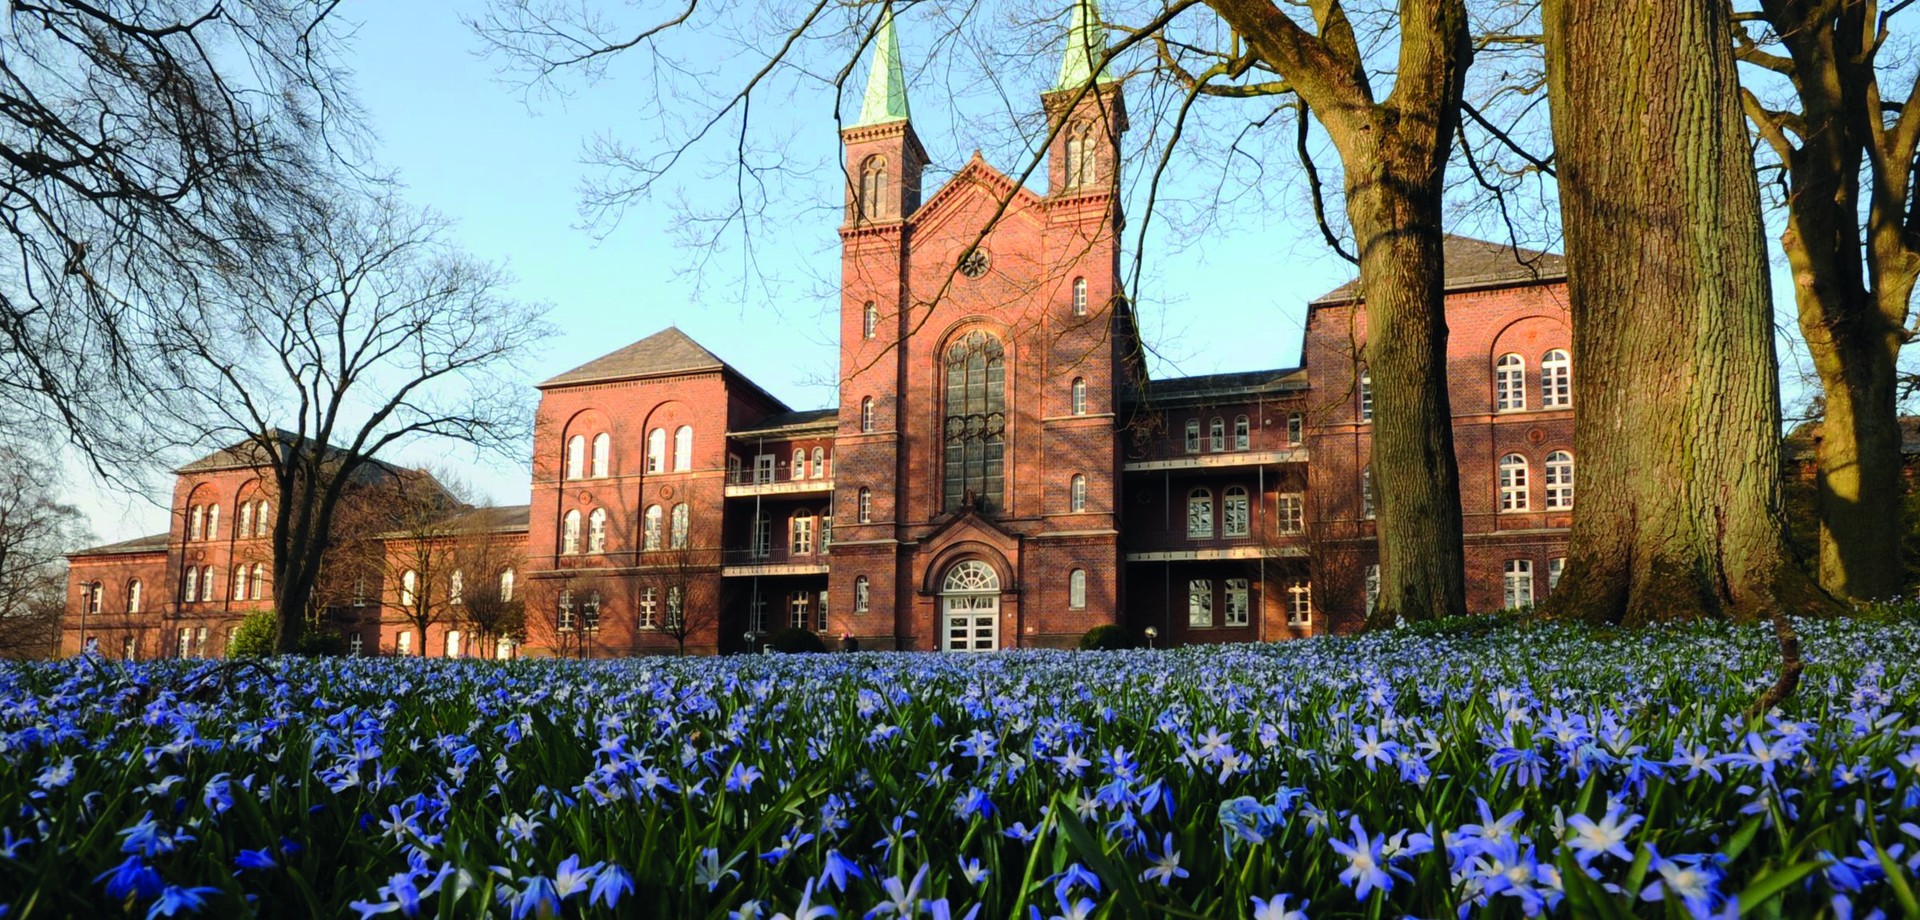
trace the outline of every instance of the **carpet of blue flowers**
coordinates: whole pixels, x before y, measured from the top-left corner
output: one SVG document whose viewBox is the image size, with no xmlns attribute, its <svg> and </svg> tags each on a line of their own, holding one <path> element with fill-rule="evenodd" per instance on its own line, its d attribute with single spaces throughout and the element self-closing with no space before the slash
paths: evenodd
<svg viewBox="0 0 1920 920">
<path fill-rule="evenodd" d="M 1742 711 L 1771 678 L 1775 652 L 1764 630 L 1697 627 L 1605 636 L 1570 627 L 1513 628 L 1133 653 L 1015 652 L 980 657 L 852 654 L 580 663 L 364 659 L 122 663 L 93 658 L 0 667 L 0 896 L 5 916 L 536 916 L 977 918 L 1631 915 L 1914 916 L 1920 837 L 1920 624 L 1893 619 L 1803 624 L 1809 664 L 1801 693 L 1780 711 L 1749 723 Z"/>
</svg>

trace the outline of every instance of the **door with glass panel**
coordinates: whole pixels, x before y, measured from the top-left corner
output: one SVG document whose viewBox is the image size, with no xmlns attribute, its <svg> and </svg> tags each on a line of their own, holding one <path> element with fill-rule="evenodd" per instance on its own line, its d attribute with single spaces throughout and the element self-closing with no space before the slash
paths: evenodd
<svg viewBox="0 0 1920 920">
<path fill-rule="evenodd" d="M 967 560 L 953 567 L 944 579 L 941 594 L 942 622 L 942 650 L 956 652 L 990 651 L 999 648 L 998 636 L 1000 581 L 991 566 L 977 560 Z"/>
</svg>

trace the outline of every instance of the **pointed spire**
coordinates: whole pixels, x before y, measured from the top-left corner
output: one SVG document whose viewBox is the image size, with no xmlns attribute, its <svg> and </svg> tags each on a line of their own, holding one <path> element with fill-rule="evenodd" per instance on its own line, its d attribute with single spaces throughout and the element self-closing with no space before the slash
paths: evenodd
<svg viewBox="0 0 1920 920">
<path fill-rule="evenodd" d="M 1074 0 L 1061 68 L 1056 90 L 1077 88 L 1091 80 L 1104 83 L 1112 80 L 1103 62 L 1108 50 L 1106 30 L 1094 0 Z"/>
<path fill-rule="evenodd" d="M 894 27 L 891 4 L 882 10 L 880 25 L 875 38 L 875 52 L 859 119 L 854 128 L 908 119 L 909 115 L 906 89 L 898 43 Z"/>
</svg>

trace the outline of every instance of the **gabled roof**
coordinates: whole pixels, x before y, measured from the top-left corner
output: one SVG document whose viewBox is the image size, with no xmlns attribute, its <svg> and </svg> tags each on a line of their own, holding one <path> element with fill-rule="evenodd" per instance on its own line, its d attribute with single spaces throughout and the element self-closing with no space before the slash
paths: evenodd
<svg viewBox="0 0 1920 920">
<path fill-rule="evenodd" d="M 1262 394 L 1302 390 L 1308 386 L 1305 375 L 1298 367 L 1254 371 L 1224 373 L 1147 381 L 1143 400 L 1151 404 L 1174 402 L 1234 399 Z"/>
<path fill-rule="evenodd" d="M 986 162 L 980 151 L 976 149 L 966 164 L 908 218 L 908 222 L 923 232 L 930 226 L 938 223 L 969 188 L 982 187 L 997 198 L 1006 200 L 1009 204 L 999 220 L 1003 222 L 1016 214 L 1026 214 L 1028 208 L 1041 205 L 1043 198 Z"/>
<path fill-rule="evenodd" d="M 518 532 L 528 529 L 530 521 L 530 505 L 511 505 L 507 506 L 491 506 L 463 509 L 447 522 L 448 526 L 464 531 Z"/>
<path fill-rule="evenodd" d="M 163 552 L 167 549 L 170 536 L 167 532 L 110 544 L 82 549 L 67 554 L 67 559 L 86 556 L 155 553 Z"/>
<path fill-rule="evenodd" d="M 1449 234 L 1444 237 L 1445 291 L 1450 292 L 1563 280 L 1566 276 L 1565 258 L 1561 255 L 1515 247 L 1508 244 Z M 1351 302 L 1358 299 L 1359 282 L 1357 278 L 1311 301 L 1312 306 Z"/>
<path fill-rule="evenodd" d="M 565 385 L 711 370 L 727 369 L 726 363 L 675 326 L 666 329 L 551 378 L 537 385 L 541 389 Z"/>
<path fill-rule="evenodd" d="M 294 432 L 276 428 L 269 435 L 270 444 L 263 444 L 260 439 L 250 437 L 209 453 L 179 468 L 174 472 L 183 474 L 212 472 L 239 469 L 258 469 L 272 466 L 276 459 L 271 452 L 284 444 L 305 444 L 311 441 Z M 381 476 L 396 473 L 396 468 L 378 460 L 368 458 L 356 471 L 351 479 L 358 484 L 367 484 L 378 480 Z M 350 451 L 327 444 L 324 448 L 327 460 L 338 462 L 350 456 Z"/>
<path fill-rule="evenodd" d="M 838 425 L 838 410 L 833 408 L 779 413 L 729 432 L 728 437 L 747 437 L 797 433 L 807 431 L 836 429 Z"/>
</svg>

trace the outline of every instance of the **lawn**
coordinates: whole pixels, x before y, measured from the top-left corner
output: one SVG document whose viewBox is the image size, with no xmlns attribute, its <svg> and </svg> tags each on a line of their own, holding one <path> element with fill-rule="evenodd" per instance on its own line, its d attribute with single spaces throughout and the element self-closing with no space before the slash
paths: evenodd
<svg viewBox="0 0 1920 920">
<path fill-rule="evenodd" d="M 123 663 L 92 658 L 0 667 L 0 898 L 7 916 L 462 916 L 825 917 L 1335 917 L 1583 915 L 1913 916 L 1920 855 L 1920 619 L 1804 623 L 1807 678 L 1784 710 L 1750 725 L 1741 712 L 1771 678 L 1774 651 L 1765 630 L 1696 627 L 1603 636 L 1571 627 L 1479 627 L 1405 635 L 1146 652 L 1016 652 L 985 656 L 847 654 L 585 662 L 358 659 Z"/>
</svg>

